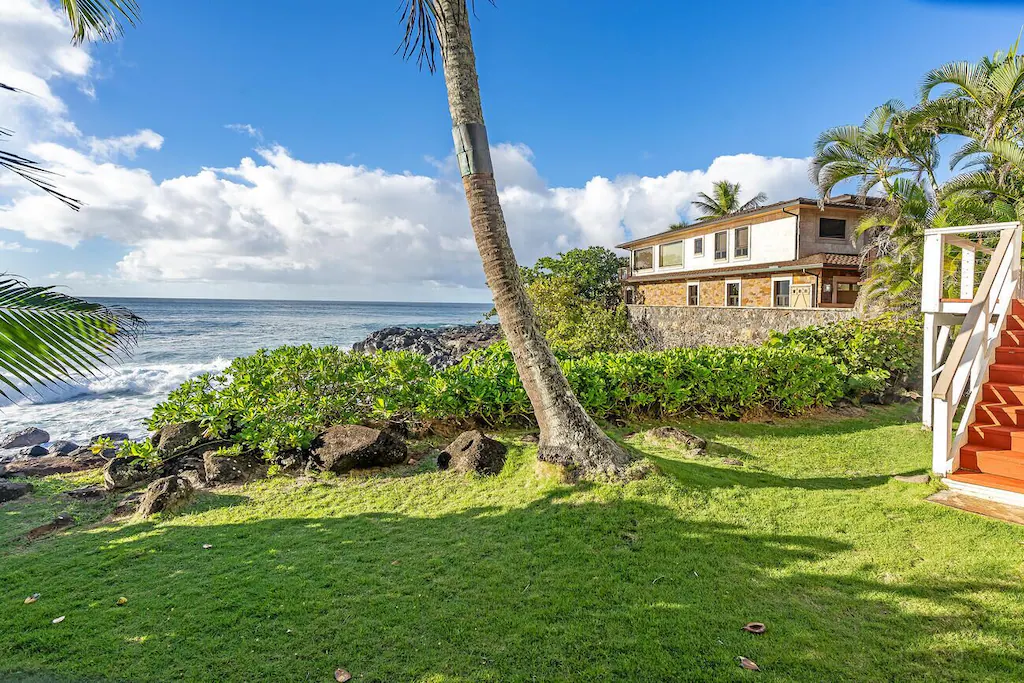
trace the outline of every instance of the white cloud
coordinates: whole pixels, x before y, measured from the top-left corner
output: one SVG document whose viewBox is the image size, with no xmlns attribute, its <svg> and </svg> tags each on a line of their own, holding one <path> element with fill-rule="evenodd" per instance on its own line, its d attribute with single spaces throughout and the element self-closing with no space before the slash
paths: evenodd
<svg viewBox="0 0 1024 683">
<path fill-rule="evenodd" d="M 7 242 L 0 240 L 0 251 L 9 251 L 25 253 L 36 253 L 39 249 L 24 246 L 17 242 Z"/>
<path fill-rule="evenodd" d="M 143 129 L 133 134 L 102 139 L 93 137 L 88 138 L 85 142 L 86 146 L 94 156 L 110 159 L 120 156 L 135 158 L 139 149 L 159 150 L 163 145 L 164 137 L 149 129 Z"/>
<path fill-rule="evenodd" d="M 258 286 L 320 287 L 373 284 L 411 292 L 433 287 L 480 288 L 484 283 L 461 184 L 451 157 L 437 163 L 434 175 L 395 173 L 352 163 L 310 163 L 294 157 L 282 146 L 269 146 L 227 168 L 201 168 L 179 177 L 157 180 L 145 168 L 128 168 L 117 163 L 118 157 L 132 157 L 141 149 L 160 150 L 164 138 L 150 129 L 106 139 L 82 136 L 47 83 L 65 77 L 87 88 L 92 61 L 82 48 L 69 48 L 67 28 L 45 0 L 1 0 L 0 5 L 0 80 L 31 90 L 41 97 L 3 109 L 7 97 L 0 96 L 0 116 L 13 115 L 28 134 L 25 151 L 61 174 L 60 189 L 87 204 L 78 214 L 7 174 L 0 176 L 0 227 L 35 239 L 71 246 L 102 236 L 128 249 L 110 273 L 124 281 L 159 283 L 252 283 Z M 751 154 L 719 157 L 706 169 L 673 172 L 660 176 L 593 177 L 580 187 L 552 187 L 538 172 L 532 151 L 524 144 L 498 144 L 491 150 L 510 236 L 520 262 L 529 263 L 544 254 L 592 244 L 609 245 L 662 230 L 690 212 L 690 202 L 719 178 L 740 182 L 750 194 L 763 189 L 776 201 L 808 192 L 805 159 L 767 158 Z M 259 138 L 259 130 L 250 124 L 230 124 L 226 127 Z M 72 271 L 64 279 L 83 277 Z"/>
<path fill-rule="evenodd" d="M 263 138 L 261 130 L 247 123 L 234 123 L 225 125 L 224 127 L 230 130 L 247 135 L 258 140 L 262 140 Z"/>
</svg>

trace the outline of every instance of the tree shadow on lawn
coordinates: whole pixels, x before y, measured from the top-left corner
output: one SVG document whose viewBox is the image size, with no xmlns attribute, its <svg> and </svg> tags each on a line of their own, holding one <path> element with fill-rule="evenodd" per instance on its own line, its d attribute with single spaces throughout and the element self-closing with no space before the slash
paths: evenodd
<svg viewBox="0 0 1024 683">
<path fill-rule="evenodd" d="M 762 667 L 761 679 L 783 681 L 1020 679 L 1024 674 L 1024 657 L 1008 643 L 1019 642 L 1020 613 L 1007 606 L 1024 602 L 1020 581 L 935 578 L 923 583 L 883 583 L 866 570 L 844 569 L 839 559 L 855 550 L 847 543 L 816 536 L 755 531 L 741 526 L 680 516 L 675 510 L 628 497 L 609 503 L 595 503 L 586 491 L 561 488 L 522 507 L 478 507 L 432 517 L 377 512 L 338 517 L 282 518 L 208 525 L 204 516 L 78 531 L 24 553 L 0 558 L 9 599 L 0 614 L 0 672 L 53 675 L 56 679 L 261 681 L 328 680 L 336 667 L 348 668 L 362 681 L 737 680 L 750 674 L 737 667 L 736 656 L 748 656 Z M 749 620 L 768 623 L 768 634 L 755 637 L 740 630 Z M 19 596 L 35 591 L 44 595 L 35 605 L 21 606 Z M 995 611 L 993 594 L 1001 590 L 1003 611 Z M 113 606 L 120 594 L 130 598 L 126 607 Z M 57 615 L 68 615 L 62 625 L 49 624 Z"/>
</svg>

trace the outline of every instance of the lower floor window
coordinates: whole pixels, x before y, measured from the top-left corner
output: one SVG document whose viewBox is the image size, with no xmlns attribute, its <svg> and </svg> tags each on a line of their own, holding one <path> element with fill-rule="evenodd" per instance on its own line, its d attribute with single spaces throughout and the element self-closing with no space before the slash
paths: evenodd
<svg viewBox="0 0 1024 683">
<path fill-rule="evenodd" d="M 773 305 L 777 307 L 790 307 L 790 298 L 791 282 L 788 280 L 776 280 L 773 284 Z"/>
<path fill-rule="evenodd" d="M 737 282 L 726 282 L 726 305 L 736 307 L 740 306 L 741 296 L 741 287 L 740 282 L 736 281 Z"/>
<path fill-rule="evenodd" d="M 635 291 L 633 287 L 625 287 L 625 302 L 627 305 L 631 305 L 635 303 Z"/>
<path fill-rule="evenodd" d="M 688 291 L 687 302 L 689 306 L 699 306 L 699 284 L 689 284 L 688 287 Z"/>
<path fill-rule="evenodd" d="M 836 282 L 836 303 L 852 305 L 856 303 L 860 288 L 858 283 L 854 282 Z"/>
</svg>

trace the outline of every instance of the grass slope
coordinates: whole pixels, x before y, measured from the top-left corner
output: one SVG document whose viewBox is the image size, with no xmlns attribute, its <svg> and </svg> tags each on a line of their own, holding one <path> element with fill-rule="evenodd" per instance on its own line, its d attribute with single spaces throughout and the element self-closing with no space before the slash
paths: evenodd
<svg viewBox="0 0 1024 683">
<path fill-rule="evenodd" d="M 567 486 L 535 475 L 533 450 L 513 446 L 505 471 L 497 478 L 465 480 L 424 467 L 375 476 L 301 483 L 282 477 L 231 491 L 204 494 L 197 504 L 177 516 L 143 523 L 81 526 L 31 545 L 11 540 L 54 512 L 53 503 L 37 498 L 0 507 L 0 679 L 44 681 L 327 681 L 339 665 L 353 672 L 357 681 L 809 681 L 1024 681 L 1024 529 L 924 502 L 933 487 L 895 482 L 888 475 L 926 471 L 930 438 L 914 421 L 913 406 L 874 409 L 862 418 L 781 421 L 775 425 L 704 422 L 682 424 L 714 441 L 711 459 L 687 460 L 673 450 L 628 440 L 658 463 L 666 475 L 624 485 Z M 78 505 L 77 514 L 88 521 L 104 515 L 104 505 Z M 748 621 L 766 621 L 769 633 L 754 637 L 739 630 Z M 762 673 L 743 671 L 735 661 L 741 654 L 759 663 Z M 740 457 L 746 467 L 725 466 L 721 457 Z M 25 595 L 42 593 L 36 604 L 23 605 Z"/>
</svg>

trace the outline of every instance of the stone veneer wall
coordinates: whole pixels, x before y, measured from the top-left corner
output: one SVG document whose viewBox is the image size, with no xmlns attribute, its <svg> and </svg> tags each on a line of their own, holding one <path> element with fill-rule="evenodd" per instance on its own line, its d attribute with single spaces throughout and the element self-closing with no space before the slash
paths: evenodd
<svg viewBox="0 0 1024 683">
<path fill-rule="evenodd" d="M 795 328 L 833 323 L 856 317 L 853 309 L 792 309 L 745 307 L 734 308 L 700 306 L 693 307 L 632 305 L 627 307 L 631 323 L 640 334 L 650 337 L 657 346 L 664 348 L 682 347 L 746 345 L 758 345 L 765 341 L 772 330 L 784 332 Z"/>
<path fill-rule="evenodd" d="M 687 286 L 692 282 L 699 282 L 700 307 L 724 306 L 726 281 L 741 280 L 741 306 L 771 307 L 772 303 L 772 275 L 739 275 L 734 277 L 701 278 L 664 282 L 639 283 L 636 287 L 640 302 L 648 306 L 687 306 Z M 793 285 L 810 284 L 817 284 L 817 279 L 813 274 L 786 272 L 777 275 L 793 277 Z"/>
</svg>

